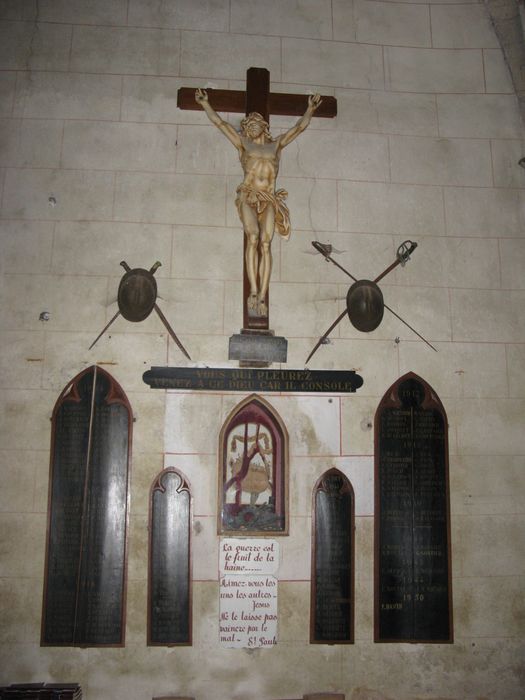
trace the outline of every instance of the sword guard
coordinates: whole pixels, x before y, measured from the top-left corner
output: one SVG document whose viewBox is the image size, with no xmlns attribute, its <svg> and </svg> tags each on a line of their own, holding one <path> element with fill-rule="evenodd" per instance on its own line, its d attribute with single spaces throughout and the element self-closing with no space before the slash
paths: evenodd
<svg viewBox="0 0 525 700">
<path fill-rule="evenodd" d="M 398 248 L 396 254 L 397 259 L 402 266 L 404 266 L 416 248 L 418 244 L 409 240 L 405 240 Z"/>
<path fill-rule="evenodd" d="M 312 246 L 326 258 L 324 259 L 328 259 L 328 256 L 331 254 L 332 250 L 332 245 L 330 244 L 324 244 L 318 241 L 312 241 Z"/>
</svg>

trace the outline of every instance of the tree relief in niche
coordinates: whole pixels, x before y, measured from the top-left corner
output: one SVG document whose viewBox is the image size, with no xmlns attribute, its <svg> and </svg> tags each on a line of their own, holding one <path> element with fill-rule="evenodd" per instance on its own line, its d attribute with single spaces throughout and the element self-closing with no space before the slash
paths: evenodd
<svg viewBox="0 0 525 700">
<path fill-rule="evenodd" d="M 287 508 L 287 434 L 281 419 L 271 406 L 261 398 L 252 395 L 236 407 L 227 419 L 221 432 L 219 451 L 221 458 L 219 492 L 219 533 L 226 534 L 238 533 L 255 534 L 287 534 L 288 529 Z"/>
</svg>

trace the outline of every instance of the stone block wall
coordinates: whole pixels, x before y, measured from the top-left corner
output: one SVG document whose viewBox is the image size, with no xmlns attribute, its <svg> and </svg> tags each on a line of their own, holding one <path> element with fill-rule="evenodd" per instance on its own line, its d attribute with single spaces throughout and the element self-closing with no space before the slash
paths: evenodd
<svg viewBox="0 0 525 700">
<path fill-rule="evenodd" d="M 0 251 L 2 270 L 0 385 L 0 683 L 78 681 L 87 700 L 147 700 L 156 695 L 192 695 L 199 700 L 298 697 L 313 691 L 344 692 L 350 700 L 518 700 L 523 697 L 525 463 L 523 429 L 525 409 L 525 171 L 517 165 L 525 150 L 516 96 L 482 2 L 377 2 L 373 0 L 5 0 L 0 2 Z M 355 395 L 265 395 L 286 423 L 290 436 L 290 536 L 281 539 L 282 560 L 279 572 L 279 644 L 274 648 L 251 652 L 223 649 L 218 644 L 217 440 L 224 418 L 245 395 L 214 393 L 183 394 L 149 390 L 140 377 L 151 365 L 188 365 L 156 316 L 136 326 L 119 318 L 91 351 L 87 348 L 115 312 L 121 260 L 147 269 L 158 259 L 159 304 L 196 363 L 227 367 L 228 337 L 241 328 L 242 233 L 233 201 L 241 170 L 234 149 L 200 113 L 176 109 L 179 86 L 243 89 L 248 66 L 268 67 L 273 91 L 336 95 L 339 115 L 333 120 L 318 119 L 283 152 L 279 184 L 289 192 L 293 236 L 287 243 L 275 239 L 270 326 L 289 341 L 288 367 L 302 367 L 312 346 L 344 307 L 348 278 L 313 253 L 312 239 L 333 244 L 339 262 L 359 278 L 374 278 L 393 261 L 398 244 L 409 238 L 419 243 L 412 260 L 381 282 L 386 302 L 436 346 L 436 354 L 387 312 L 380 328 L 366 337 L 344 321 L 311 361 L 311 368 L 357 369 L 365 384 Z M 49 465 L 50 415 L 60 390 L 82 369 L 97 362 L 124 387 L 134 412 L 126 645 L 123 649 L 42 648 L 39 644 Z M 451 645 L 373 644 L 373 415 L 387 387 L 410 370 L 435 387 L 449 418 L 455 644 Z M 187 476 L 194 494 L 194 645 L 187 648 L 146 647 L 147 512 L 150 483 L 163 466 L 176 466 Z M 334 465 L 349 477 L 356 493 L 356 641 L 349 647 L 308 644 L 311 492 L 319 475 Z M 291 126 L 296 118 L 271 117 L 274 134 Z M 241 115 L 225 115 L 237 127 Z"/>
</svg>

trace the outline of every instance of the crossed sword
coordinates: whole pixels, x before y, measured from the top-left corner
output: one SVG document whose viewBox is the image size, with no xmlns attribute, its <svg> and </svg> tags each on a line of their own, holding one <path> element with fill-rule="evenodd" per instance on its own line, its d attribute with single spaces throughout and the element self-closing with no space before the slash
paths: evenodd
<svg viewBox="0 0 525 700">
<path fill-rule="evenodd" d="M 417 243 L 407 241 L 398 248 L 396 260 L 390 265 L 377 277 L 372 282 L 376 284 L 395 268 L 400 264 L 403 265 L 407 262 L 411 254 L 415 250 Z M 322 243 L 318 241 L 312 241 L 312 245 L 317 251 L 321 253 L 326 260 L 332 263 L 342 271 L 355 282 L 360 281 L 355 277 L 330 256 L 331 246 Z M 329 335 L 341 321 L 348 312 L 348 307 L 344 310 L 320 338 L 306 360 L 306 365 L 312 357 Z M 383 303 L 384 307 L 403 323 L 432 349 L 437 352 L 437 349 L 387 304 Z M 410 242 L 410 246 L 405 245 Z"/>
<path fill-rule="evenodd" d="M 172 328 L 167 319 L 155 301 L 154 308 L 169 334 L 174 341 L 185 356 L 191 361 L 191 358 Z M 97 342 L 112 324 L 121 314 L 120 308 L 99 334 L 88 349 L 91 350 Z M 128 273 L 132 270 L 125 261 L 121 261 L 121 265 Z M 161 263 L 157 263 L 151 268 L 150 272 L 154 273 L 159 265 Z"/>
</svg>

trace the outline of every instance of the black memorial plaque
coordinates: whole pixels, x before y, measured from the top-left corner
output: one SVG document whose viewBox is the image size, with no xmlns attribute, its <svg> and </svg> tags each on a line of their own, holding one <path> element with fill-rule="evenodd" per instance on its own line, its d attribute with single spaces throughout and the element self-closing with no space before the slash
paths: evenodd
<svg viewBox="0 0 525 700">
<path fill-rule="evenodd" d="M 73 380 L 62 393 L 54 408 L 48 525 L 48 537 L 41 641 L 43 645 L 92 646 L 105 645 L 118 646 L 123 644 L 124 626 L 126 547 L 131 409 L 122 390 L 109 374 L 98 368 L 90 368 Z"/>
<path fill-rule="evenodd" d="M 276 392 L 341 393 L 352 393 L 362 386 L 364 379 L 354 371 L 329 370 L 301 370 L 277 369 L 273 370 L 246 368 L 239 369 L 227 368 L 153 367 L 143 374 L 143 381 L 154 389 L 203 390 L 209 391 Z"/>
<path fill-rule="evenodd" d="M 410 373 L 393 385 L 385 395 L 376 413 L 376 531 L 375 641 L 452 642 L 452 616 L 450 570 L 450 544 L 448 465 L 448 429 L 445 411 L 435 392 L 424 381 Z"/>
<path fill-rule="evenodd" d="M 14 684 L 0 688 L 0 700 L 82 700 L 82 691 L 81 686 L 75 683 L 42 683 Z"/>
<path fill-rule="evenodd" d="M 69 644 L 74 643 L 79 560 L 82 536 L 82 520 L 80 516 L 83 508 L 86 473 L 86 458 L 88 451 L 93 376 L 89 372 L 73 382 L 59 399 L 55 408 L 54 416 L 50 494 L 46 580 L 42 632 L 42 642 L 46 644 Z"/>
<path fill-rule="evenodd" d="M 159 474 L 152 487 L 150 505 L 148 620 L 148 645 L 192 645 L 191 589 L 190 574 L 191 550 L 190 546 L 191 524 L 191 494 L 186 482 L 176 469 L 168 468 Z"/>
<path fill-rule="evenodd" d="M 354 576 L 353 570 L 354 532 L 354 498 L 352 488 L 347 478 L 335 468 L 326 472 L 317 483 L 314 492 L 314 504 L 312 542 L 311 600 L 310 643 L 343 644 L 353 643 L 353 598 Z"/>
</svg>

